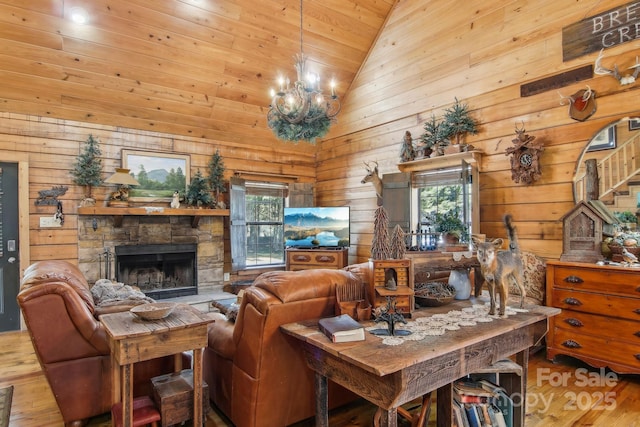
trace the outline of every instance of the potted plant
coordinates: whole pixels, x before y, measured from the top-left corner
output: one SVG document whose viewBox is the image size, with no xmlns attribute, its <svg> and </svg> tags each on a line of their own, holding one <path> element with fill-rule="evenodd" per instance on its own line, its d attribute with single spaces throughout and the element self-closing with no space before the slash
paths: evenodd
<svg viewBox="0 0 640 427">
<path fill-rule="evenodd" d="M 474 134 L 478 133 L 476 121 L 470 116 L 469 109 L 467 104 L 461 104 L 456 97 L 455 102 L 453 106 L 445 110 L 443 121 L 441 126 L 443 135 L 448 139 L 454 139 L 455 141 L 450 144 L 456 146 L 459 153 L 461 147 L 462 139 L 467 133 Z"/>
<path fill-rule="evenodd" d="M 197 170 L 186 191 L 185 200 L 189 206 L 192 206 L 198 208 L 204 208 L 209 207 L 213 204 L 213 199 L 209 188 L 208 187 L 206 179 L 202 175 L 201 170 Z"/>
<path fill-rule="evenodd" d="M 445 244 L 457 244 L 458 242 L 466 240 L 467 234 L 466 227 L 459 215 L 458 209 L 453 209 L 443 213 L 437 212 L 434 216 L 435 231 L 442 233 L 442 237 Z"/>
<path fill-rule="evenodd" d="M 423 153 L 424 157 L 443 155 L 444 146 L 445 148 L 449 142 L 447 138 L 443 133 L 442 122 L 437 122 L 435 115 L 432 115 L 430 119 L 423 125 L 424 132 L 421 136 L 422 147 L 424 151 Z"/>
<path fill-rule="evenodd" d="M 624 211 L 622 212 L 614 212 L 614 215 L 619 222 L 622 228 L 629 230 L 634 230 L 637 228 L 637 224 L 638 220 L 636 214 L 632 212 L 628 211 Z"/>
<path fill-rule="evenodd" d="M 91 133 L 85 143 L 83 151 L 78 157 L 71 171 L 74 184 L 85 186 L 85 191 L 81 206 L 94 206 L 96 202 L 93 193 L 93 188 L 102 184 L 103 181 L 101 175 L 102 164 L 100 156 L 101 152 L 97 138 L 96 139 Z"/>
</svg>

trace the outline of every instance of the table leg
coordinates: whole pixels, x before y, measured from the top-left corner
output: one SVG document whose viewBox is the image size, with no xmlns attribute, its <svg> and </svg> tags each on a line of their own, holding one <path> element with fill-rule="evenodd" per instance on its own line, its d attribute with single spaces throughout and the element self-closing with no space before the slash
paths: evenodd
<svg viewBox="0 0 640 427">
<path fill-rule="evenodd" d="M 121 368 L 117 360 L 115 358 L 113 350 L 111 353 L 111 365 L 112 387 L 112 405 L 121 402 Z"/>
<path fill-rule="evenodd" d="M 436 411 L 437 421 L 436 423 L 437 427 L 451 427 L 453 417 L 452 412 L 453 385 L 451 383 L 437 389 L 436 404 L 437 409 Z"/>
<path fill-rule="evenodd" d="M 329 427 L 328 418 L 328 381 L 326 377 L 317 372 L 315 374 L 315 384 L 316 406 L 316 427 Z"/>
<path fill-rule="evenodd" d="M 524 427 L 526 411 L 526 389 L 528 373 L 528 369 L 529 349 L 526 349 L 516 354 L 515 359 L 516 363 L 522 367 L 522 377 L 519 379 L 520 383 L 514 386 L 521 394 L 521 405 L 514 405 L 514 426 Z"/>
<path fill-rule="evenodd" d="M 122 390 L 123 424 L 122 422 L 123 427 L 131 427 L 133 424 L 133 364 L 127 364 L 122 367 Z"/>
<path fill-rule="evenodd" d="M 392 408 L 386 411 L 381 408 L 378 408 L 374 416 L 374 427 L 398 427 L 397 417 L 398 419 L 398 413 L 397 408 Z"/>
<path fill-rule="evenodd" d="M 202 387 L 203 381 L 202 362 L 203 348 L 193 350 L 193 380 L 194 412 L 193 423 L 194 427 L 199 427 L 203 425 L 203 414 L 202 412 L 203 404 L 202 400 L 203 396 Z"/>
</svg>

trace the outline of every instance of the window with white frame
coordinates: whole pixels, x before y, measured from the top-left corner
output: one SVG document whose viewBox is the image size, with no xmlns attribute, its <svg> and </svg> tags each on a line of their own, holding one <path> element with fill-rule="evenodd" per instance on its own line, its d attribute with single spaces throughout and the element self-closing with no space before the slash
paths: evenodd
<svg viewBox="0 0 640 427">
<path fill-rule="evenodd" d="M 252 267 L 278 265 L 284 264 L 284 231 L 283 227 L 284 209 L 287 193 L 287 185 L 282 183 L 245 181 L 246 240 L 246 267 Z"/>
</svg>

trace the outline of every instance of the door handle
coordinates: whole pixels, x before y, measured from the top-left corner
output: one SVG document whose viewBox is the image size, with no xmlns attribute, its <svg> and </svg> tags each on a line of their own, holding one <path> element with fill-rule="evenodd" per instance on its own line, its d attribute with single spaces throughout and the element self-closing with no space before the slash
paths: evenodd
<svg viewBox="0 0 640 427">
<path fill-rule="evenodd" d="M 8 263 L 12 263 L 11 264 L 15 263 L 16 259 L 15 257 L 10 257 L 7 259 Z"/>
</svg>

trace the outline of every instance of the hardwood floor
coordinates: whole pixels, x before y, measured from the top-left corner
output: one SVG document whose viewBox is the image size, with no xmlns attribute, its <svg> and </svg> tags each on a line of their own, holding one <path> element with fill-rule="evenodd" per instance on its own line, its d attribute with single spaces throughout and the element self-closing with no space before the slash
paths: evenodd
<svg viewBox="0 0 640 427">
<path fill-rule="evenodd" d="M 560 356 L 555 364 L 545 359 L 543 350 L 530 357 L 528 385 L 526 427 L 564 426 L 625 427 L 640 427 L 640 375 L 617 375 L 609 371 L 592 368 L 575 359 Z M 0 333 L 0 387 L 15 385 L 10 423 L 10 427 L 33 427 L 62 426 L 62 420 L 49 387 L 43 375 L 26 331 Z M 363 400 L 331 412 L 330 423 L 331 427 L 370 426 L 376 408 Z M 206 427 L 228 427 L 232 425 L 214 409 L 209 412 Z M 89 427 L 111 427 L 109 414 L 91 419 Z M 314 425 L 313 419 L 298 423 L 293 427 L 310 427 Z M 435 408 L 434 404 L 429 426 L 435 426 Z M 400 426 L 408 426 L 407 422 L 401 421 Z"/>
</svg>

